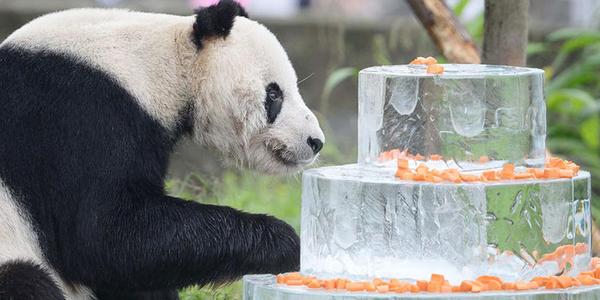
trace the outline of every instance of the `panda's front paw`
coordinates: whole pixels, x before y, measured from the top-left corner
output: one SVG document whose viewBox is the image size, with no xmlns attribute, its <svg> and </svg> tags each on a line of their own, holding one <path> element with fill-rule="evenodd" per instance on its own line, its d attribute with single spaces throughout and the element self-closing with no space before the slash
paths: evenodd
<svg viewBox="0 0 600 300">
<path fill-rule="evenodd" d="M 266 273 L 275 274 L 294 271 L 298 271 L 300 264 L 300 241 L 299 237 L 293 228 L 288 224 L 276 218 L 262 215 L 261 217 L 264 231 L 262 235 L 261 247 L 264 247 L 262 253 L 264 254 L 261 268 L 261 273 Z"/>
</svg>

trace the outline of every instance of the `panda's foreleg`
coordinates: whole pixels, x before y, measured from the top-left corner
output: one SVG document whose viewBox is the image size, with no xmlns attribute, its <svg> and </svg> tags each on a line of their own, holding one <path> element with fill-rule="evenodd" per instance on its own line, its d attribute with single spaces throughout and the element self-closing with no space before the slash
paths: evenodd
<svg viewBox="0 0 600 300">
<path fill-rule="evenodd" d="M 46 270 L 33 262 L 16 260 L 12 260 L 0 264 L 0 299 L 21 300 L 35 300 L 39 299 L 52 300 L 64 300 L 65 298 L 63 294 Z"/>
<path fill-rule="evenodd" d="M 84 222 L 79 226 L 87 226 L 81 238 L 85 242 L 78 246 L 69 248 L 72 253 L 65 253 L 65 260 L 74 262 L 66 265 L 68 273 L 75 279 L 95 289 L 121 291 L 144 291 L 183 287 L 192 284 L 205 285 L 211 283 L 221 283 L 236 279 L 245 274 L 258 273 L 277 273 L 295 270 L 299 267 L 299 238 L 291 226 L 271 216 L 244 213 L 228 207 L 201 204 L 165 196 L 158 196 L 150 199 L 114 201 L 110 208 L 103 207 L 100 216 L 97 211 L 89 215 L 95 222 Z"/>
</svg>

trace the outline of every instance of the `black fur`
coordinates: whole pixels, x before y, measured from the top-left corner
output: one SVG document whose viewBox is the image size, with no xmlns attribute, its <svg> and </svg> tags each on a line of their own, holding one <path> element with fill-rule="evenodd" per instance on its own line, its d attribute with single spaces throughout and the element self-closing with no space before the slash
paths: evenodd
<svg viewBox="0 0 600 300">
<path fill-rule="evenodd" d="M 98 299 L 117 300 L 178 300 L 179 298 L 177 290 L 174 289 L 170 290 L 159 291 L 149 292 L 135 292 L 131 293 L 123 292 L 99 291 L 95 291 L 95 294 Z"/>
<path fill-rule="evenodd" d="M 38 265 L 27 261 L 10 261 L 0 265 L 0 300 L 37 300 L 41 299 L 50 300 L 63 300 L 65 299 L 62 293 L 47 271 L 42 268 Z"/>
<path fill-rule="evenodd" d="M 193 26 L 193 34 L 192 38 L 198 49 L 202 48 L 202 40 L 211 37 L 219 37 L 224 38 L 228 36 L 233 25 L 235 17 L 238 16 L 248 17 L 246 11 L 237 2 L 230 0 L 223 0 L 216 4 L 196 11 L 196 20 Z"/>
<path fill-rule="evenodd" d="M 47 52 L 34 53 L 5 45 L 0 51 L 0 177 L 15 194 L 19 205 L 29 213 L 38 232 L 45 256 L 61 277 L 71 283 L 82 284 L 104 293 L 154 291 L 178 288 L 193 284 L 222 283 L 250 273 L 278 273 L 297 269 L 299 265 L 299 238 L 290 226 L 270 216 L 243 213 L 228 207 L 205 205 L 166 196 L 163 187 L 169 156 L 177 140 L 185 133 L 187 121 L 181 121 L 176 131 L 168 131 L 141 109 L 133 97 L 105 73 L 89 67 L 66 55 Z"/>
</svg>

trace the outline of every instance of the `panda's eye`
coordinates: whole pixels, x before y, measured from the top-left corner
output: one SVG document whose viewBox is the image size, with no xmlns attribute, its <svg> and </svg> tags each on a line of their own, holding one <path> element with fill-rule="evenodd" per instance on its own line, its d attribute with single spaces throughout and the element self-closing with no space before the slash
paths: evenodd
<svg viewBox="0 0 600 300">
<path fill-rule="evenodd" d="M 267 120 L 269 124 L 273 123 L 277 117 L 281 110 L 283 99 L 283 93 L 280 88 L 276 83 L 270 83 L 266 89 L 266 94 L 265 107 L 267 114 Z"/>
</svg>

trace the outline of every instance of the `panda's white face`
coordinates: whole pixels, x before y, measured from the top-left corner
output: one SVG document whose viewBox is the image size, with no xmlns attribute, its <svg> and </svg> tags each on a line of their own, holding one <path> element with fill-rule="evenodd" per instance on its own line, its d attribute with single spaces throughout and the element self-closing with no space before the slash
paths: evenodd
<svg viewBox="0 0 600 300">
<path fill-rule="evenodd" d="M 274 35 L 263 26 L 244 17 L 236 17 L 230 34 L 225 38 L 214 38 L 204 41 L 202 49 L 197 52 L 189 78 L 200 78 L 192 83 L 194 96 L 195 134 L 198 140 L 213 147 L 225 155 L 226 160 L 232 163 L 269 173 L 287 173 L 297 171 L 315 160 L 325 140 L 323 133 L 315 116 L 306 106 L 298 90 L 296 74 L 283 48 Z"/>
</svg>

